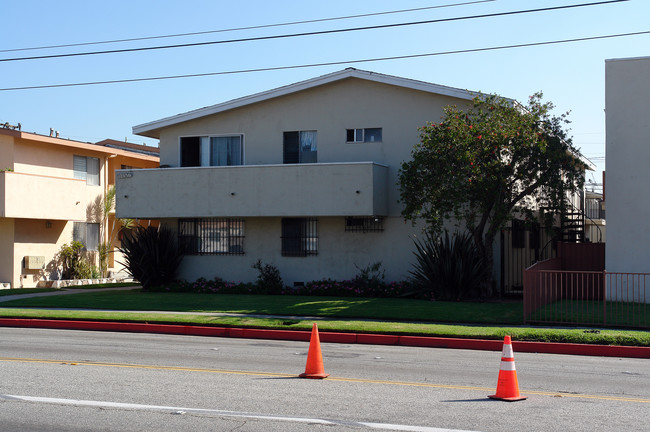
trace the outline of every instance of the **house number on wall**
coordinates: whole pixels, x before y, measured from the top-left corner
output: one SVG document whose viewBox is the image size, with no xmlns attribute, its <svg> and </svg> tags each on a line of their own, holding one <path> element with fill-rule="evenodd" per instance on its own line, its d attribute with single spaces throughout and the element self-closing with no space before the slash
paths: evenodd
<svg viewBox="0 0 650 432">
<path fill-rule="evenodd" d="M 121 172 L 123 173 L 118 173 L 117 175 L 119 179 L 131 178 L 133 177 L 133 173 L 131 172 Z"/>
</svg>

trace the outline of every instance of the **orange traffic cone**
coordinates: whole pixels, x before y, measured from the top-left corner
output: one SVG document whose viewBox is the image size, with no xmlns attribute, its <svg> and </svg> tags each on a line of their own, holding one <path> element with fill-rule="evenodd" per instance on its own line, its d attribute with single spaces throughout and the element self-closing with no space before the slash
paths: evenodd
<svg viewBox="0 0 650 432">
<path fill-rule="evenodd" d="M 298 376 L 302 378 L 323 379 L 330 375 L 324 372 L 324 369 L 317 325 L 314 322 L 312 330 L 305 372 Z"/>
<path fill-rule="evenodd" d="M 502 400 L 511 402 L 526 399 L 528 398 L 520 395 L 511 340 L 511 336 L 505 336 L 497 387 L 495 395 L 488 396 L 489 398 Z"/>
</svg>

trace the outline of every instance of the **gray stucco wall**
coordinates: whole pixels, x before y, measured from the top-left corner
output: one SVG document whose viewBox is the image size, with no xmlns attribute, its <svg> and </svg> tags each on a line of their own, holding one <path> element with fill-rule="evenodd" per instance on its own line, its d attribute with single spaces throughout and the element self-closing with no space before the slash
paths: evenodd
<svg viewBox="0 0 650 432">
<path fill-rule="evenodd" d="M 607 60 L 606 65 L 606 149 L 607 170 L 606 175 L 607 231 L 606 264 L 607 272 L 650 272 L 650 224 L 648 224 L 648 204 L 650 200 L 650 171 L 647 166 L 650 159 L 650 137 L 648 130 L 650 91 L 650 57 L 633 59 Z"/>
<path fill-rule="evenodd" d="M 281 257 L 281 218 L 276 214 L 245 218 L 245 256 L 186 256 L 179 276 L 189 281 L 201 277 L 212 278 L 216 276 L 233 281 L 254 281 L 258 272 L 250 267 L 258 259 L 278 266 L 286 284 L 291 285 L 295 282 L 306 282 L 323 278 L 349 279 L 371 263 L 382 262 L 388 281 L 407 279 L 412 263 L 413 236 L 421 234 L 421 227 L 414 227 L 402 219 L 397 178 L 401 163 L 409 159 L 414 145 L 420 140 L 418 128 L 431 121 L 439 122 L 445 105 L 469 103 L 465 100 L 354 78 L 349 78 L 321 86 L 163 128 L 160 133 L 161 166 L 180 167 L 180 137 L 244 134 L 244 165 L 283 164 L 283 132 L 317 130 L 318 163 L 357 162 L 369 161 L 386 166 L 384 203 L 385 209 L 384 232 L 352 233 L 344 231 L 344 217 L 330 217 L 343 213 L 323 211 L 318 217 L 319 250 L 317 256 L 299 257 Z M 382 128 L 382 141 L 371 143 L 346 143 L 346 129 Z M 210 189 L 188 192 L 198 202 Z M 328 205 L 334 208 L 342 204 L 330 194 Z M 178 219 L 170 218 L 162 222 L 176 229 Z M 118 192 L 118 217 L 129 216 L 120 214 L 121 194 Z"/>
</svg>

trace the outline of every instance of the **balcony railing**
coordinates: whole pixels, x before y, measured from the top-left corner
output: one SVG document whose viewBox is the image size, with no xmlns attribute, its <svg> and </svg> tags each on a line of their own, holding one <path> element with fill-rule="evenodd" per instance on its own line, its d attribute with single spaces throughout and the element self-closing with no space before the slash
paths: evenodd
<svg viewBox="0 0 650 432">
<path fill-rule="evenodd" d="M 116 171 L 117 203 L 117 218 L 144 218 L 237 217 L 289 216 L 300 217 L 333 216 L 386 216 L 388 204 L 388 166 L 370 162 L 330 163 L 307 164 L 169 168 L 132 170 L 120 170 Z"/>
<path fill-rule="evenodd" d="M 594 220 L 599 219 L 606 219 L 605 211 L 602 207 L 602 200 L 595 198 L 587 198 L 585 201 L 585 216 L 590 219 Z"/>
</svg>

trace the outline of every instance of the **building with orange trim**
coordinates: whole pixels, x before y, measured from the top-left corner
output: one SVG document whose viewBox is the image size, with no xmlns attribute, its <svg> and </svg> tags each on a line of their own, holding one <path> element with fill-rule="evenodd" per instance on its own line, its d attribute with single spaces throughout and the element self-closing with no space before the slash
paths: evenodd
<svg viewBox="0 0 650 432">
<path fill-rule="evenodd" d="M 61 278 L 61 270 L 56 257 L 62 246 L 76 240 L 82 241 L 92 257 L 100 242 L 112 241 L 111 232 L 119 228 L 112 211 L 107 218 L 101 217 L 98 207 L 115 181 L 115 169 L 152 168 L 159 166 L 158 148 L 110 140 L 106 140 L 96 144 L 60 138 L 58 132 L 51 131 L 50 136 L 21 131 L 20 126 L 0 125 L 0 288 L 34 287 Z M 113 253 L 109 253 L 109 272 L 120 272 L 120 266 Z"/>
</svg>

